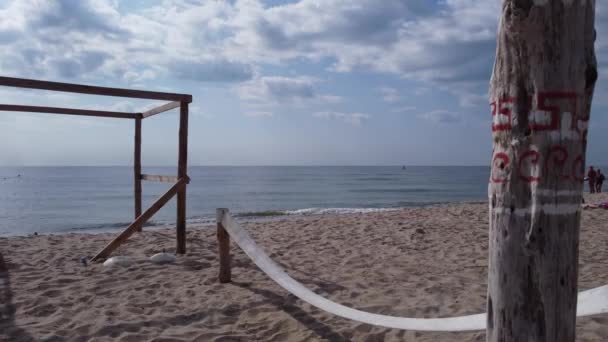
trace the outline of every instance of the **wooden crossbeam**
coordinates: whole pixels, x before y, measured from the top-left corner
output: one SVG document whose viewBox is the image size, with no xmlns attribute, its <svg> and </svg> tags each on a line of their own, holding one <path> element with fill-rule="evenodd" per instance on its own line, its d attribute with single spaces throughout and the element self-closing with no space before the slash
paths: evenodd
<svg viewBox="0 0 608 342">
<path fill-rule="evenodd" d="M 176 183 L 164 194 L 159 198 L 141 215 L 134 221 L 111 242 L 107 245 L 96 255 L 92 259 L 92 261 L 98 261 L 106 258 L 118 247 L 123 243 L 157 212 L 176 194 L 185 187 L 189 180 L 189 179 L 186 175 Z"/>
<path fill-rule="evenodd" d="M 0 77 L 0 86 L 4 86 L 55 91 L 86 94 L 106 96 L 133 98 L 172 101 L 192 102 L 192 95 L 148 91 L 129 89 L 103 87 L 79 84 L 64 83 L 18 78 L 4 77 Z"/>
<path fill-rule="evenodd" d="M 39 113 L 60 114 L 70 115 L 89 116 L 113 118 L 134 119 L 140 116 L 140 114 L 121 112 L 107 111 L 91 110 L 67 108 L 20 105 L 0 104 L 0 111 L 27 112 Z"/>
<path fill-rule="evenodd" d="M 153 175 L 144 174 L 142 174 L 141 177 L 142 180 L 150 181 L 165 182 L 174 183 L 178 181 L 178 177 L 174 176 Z"/>
<path fill-rule="evenodd" d="M 142 118 L 147 118 L 176 108 L 180 107 L 181 103 L 177 101 L 174 101 L 155 108 L 149 110 L 142 113 Z"/>
</svg>

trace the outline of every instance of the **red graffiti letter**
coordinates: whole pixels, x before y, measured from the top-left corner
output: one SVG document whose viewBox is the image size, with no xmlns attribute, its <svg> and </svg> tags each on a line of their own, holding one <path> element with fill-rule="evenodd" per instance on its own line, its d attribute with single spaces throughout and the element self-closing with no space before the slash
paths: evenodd
<svg viewBox="0 0 608 342">
<path fill-rule="evenodd" d="M 507 182 L 507 178 L 499 177 L 495 176 L 494 172 L 497 168 L 504 172 L 504 169 L 508 166 L 510 162 L 510 158 L 504 153 L 500 152 L 495 155 L 493 159 L 492 171 L 491 180 L 494 183 L 503 183 Z"/>
<path fill-rule="evenodd" d="M 498 100 L 498 109 L 496 106 L 496 102 L 491 103 L 492 109 L 492 132 L 498 131 L 509 130 L 512 128 L 511 122 L 511 118 L 512 114 L 511 109 L 508 104 L 513 103 L 513 98 L 507 98 L 502 100 Z M 500 122 L 505 120 L 501 117 L 506 117 L 506 122 Z"/>
<path fill-rule="evenodd" d="M 568 158 L 568 152 L 562 145 L 556 145 L 551 147 L 547 156 L 547 160 L 545 161 L 544 168 L 544 175 L 547 176 L 549 175 L 549 167 L 552 161 L 555 166 L 559 167 L 562 171 L 561 177 L 564 179 L 568 179 L 571 177 L 567 174 L 563 174 L 564 166 Z"/>
<path fill-rule="evenodd" d="M 584 174 L 585 172 L 583 163 L 583 159 L 582 155 L 579 155 L 575 160 L 572 165 L 572 178 L 577 181 L 583 182 L 584 180 Z"/>
<path fill-rule="evenodd" d="M 570 92 L 539 92 L 537 95 L 537 109 L 540 111 L 550 112 L 550 122 L 547 124 L 539 124 L 533 121 L 530 124 L 530 128 L 537 131 L 548 130 L 556 130 L 560 129 L 561 119 L 560 115 L 562 111 L 559 106 L 554 105 L 552 106 L 547 103 L 548 101 L 553 99 L 557 100 L 562 99 L 574 100 L 574 107 L 571 112 L 573 125 L 577 121 L 576 116 L 576 93 Z"/>
<path fill-rule="evenodd" d="M 531 158 L 530 161 L 531 164 L 538 164 L 540 158 L 540 154 L 536 151 L 532 150 L 531 150 L 524 152 L 520 157 L 518 167 L 518 174 L 521 179 L 527 182 L 533 182 L 538 181 L 541 179 L 539 177 L 535 177 L 531 175 L 527 175 L 522 172 L 522 167 L 524 162 L 527 158 Z"/>
</svg>

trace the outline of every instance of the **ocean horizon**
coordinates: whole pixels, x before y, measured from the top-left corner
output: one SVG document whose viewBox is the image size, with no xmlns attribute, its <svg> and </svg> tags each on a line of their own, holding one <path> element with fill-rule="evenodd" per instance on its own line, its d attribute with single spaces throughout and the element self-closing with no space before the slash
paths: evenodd
<svg viewBox="0 0 608 342">
<path fill-rule="evenodd" d="M 331 213 L 351 213 L 390 210 L 407 207 L 417 207 L 457 202 L 486 201 L 489 166 L 405 166 L 391 166 L 193 166 L 188 169 L 191 181 L 188 187 L 187 217 L 189 224 L 206 224 L 215 222 L 215 208 L 224 207 L 243 220 L 275 217 L 285 215 L 309 215 Z M 124 229 L 133 219 L 133 172 L 131 166 L 28 166 L 24 167 L 0 167 L 0 236 L 59 233 L 99 233 Z M 167 227 L 175 224 L 175 200 L 172 200 L 149 221 L 147 227 Z M 143 202 L 144 210 L 172 184 L 143 181 Z M 145 167 L 144 172 L 148 174 L 175 175 L 176 167 Z"/>
<path fill-rule="evenodd" d="M 301 215 L 361 213 L 462 202 L 487 202 L 487 187 L 490 170 L 489 166 L 405 166 L 389 166 L 191 166 L 188 171 L 192 182 L 188 185 L 187 217 L 188 223 L 198 225 L 215 223 L 215 208 L 229 208 L 233 215 L 243 220 L 270 219 L 287 215 Z M 40 234 L 91 233 L 119 231 L 127 227 L 134 218 L 133 200 L 133 171 L 131 166 L 34 166 L 14 167 L 0 167 L 0 236 Z M 166 227 L 175 225 L 175 200 L 173 199 L 147 223 L 146 227 Z M 172 184 L 144 181 L 142 198 L 144 210 L 169 188 Z M 144 167 L 144 174 L 175 175 L 176 167 Z"/>
<path fill-rule="evenodd" d="M 188 187 L 188 207 L 187 217 L 189 224 L 209 224 L 215 222 L 215 208 L 229 208 L 233 214 L 243 219 L 257 219 L 288 215 L 309 215 L 331 213 L 351 213 L 377 211 L 471 201 L 486 201 L 489 166 L 405 166 L 390 166 L 193 166 L 189 168 L 191 181 Z M 26 235 L 31 234 L 95 233 L 122 230 L 133 220 L 133 172 L 131 166 L 28 166 L 24 167 L 0 167 L 0 236 Z M 175 224 L 175 203 L 173 199 L 147 223 L 147 227 L 167 227 Z M 143 182 L 143 201 L 144 209 L 170 187 L 171 183 Z M 175 167 L 144 167 L 146 174 L 175 175 Z"/>
</svg>

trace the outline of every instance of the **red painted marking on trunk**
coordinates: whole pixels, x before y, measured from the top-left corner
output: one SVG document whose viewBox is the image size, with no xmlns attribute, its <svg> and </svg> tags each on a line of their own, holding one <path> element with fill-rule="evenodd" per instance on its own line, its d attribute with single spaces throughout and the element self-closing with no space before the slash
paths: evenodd
<svg viewBox="0 0 608 342">
<path fill-rule="evenodd" d="M 523 180 L 530 183 L 532 182 L 539 181 L 540 177 L 529 176 L 523 173 L 522 170 L 523 163 L 526 159 L 531 158 L 530 163 L 534 164 L 538 164 L 540 158 L 540 154 L 536 151 L 532 150 L 528 150 L 521 154 L 519 159 L 518 170 L 518 176 Z"/>
<path fill-rule="evenodd" d="M 546 101 L 550 99 L 554 98 L 554 96 L 549 96 L 549 93 L 541 92 L 537 94 L 537 109 L 543 111 L 550 112 L 550 116 L 551 118 L 549 124 L 538 124 L 531 121 L 529 127 L 533 130 L 539 131 L 546 130 L 558 130 L 560 122 L 560 110 L 559 106 L 552 106 L 547 104 Z"/>
<path fill-rule="evenodd" d="M 491 180 L 494 183 L 506 183 L 508 179 L 504 178 L 498 178 L 494 176 L 494 171 L 497 165 L 496 166 L 496 161 L 500 159 L 500 164 L 497 166 L 502 170 L 508 166 L 510 162 L 510 158 L 504 153 L 500 152 L 495 155 L 493 159 L 492 171 Z"/>
<path fill-rule="evenodd" d="M 583 156 L 579 155 L 574 161 L 572 165 L 572 178 L 577 181 L 583 182 L 584 180 L 584 173 L 585 173 L 583 161 Z"/>
<path fill-rule="evenodd" d="M 552 160 L 555 165 L 561 167 L 562 171 L 568 159 L 568 152 L 566 148 L 561 145 L 553 145 L 550 149 L 545 162 L 544 167 L 544 175 L 548 177 L 549 171 L 549 166 Z M 561 173 L 561 177 L 564 179 L 569 179 L 570 175 Z"/>
<path fill-rule="evenodd" d="M 512 113 L 511 108 L 505 106 L 505 104 L 510 104 L 514 102 L 514 98 L 510 97 L 505 99 L 498 99 L 498 105 L 494 102 L 490 104 L 492 108 L 492 132 L 499 131 L 508 130 L 512 129 L 511 119 L 512 117 Z M 507 117 L 507 123 L 501 123 L 495 124 L 494 121 L 495 119 L 499 119 L 501 115 Z"/>
<path fill-rule="evenodd" d="M 585 122 L 589 120 L 589 115 L 585 116 L 578 116 L 577 109 L 577 103 L 578 97 L 576 92 L 566 91 L 549 91 L 545 92 L 539 92 L 535 95 L 537 100 L 535 108 L 531 108 L 529 115 L 536 112 L 548 112 L 550 117 L 549 123 L 544 124 L 535 122 L 536 118 L 532 116 L 529 117 L 529 128 L 535 131 L 556 131 L 560 129 L 562 113 L 569 112 L 572 116 L 570 128 L 579 132 L 578 124 L 579 120 Z M 490 103 L 492 115 L 492 132 L 512 129 L 512 125 L 513 107 L 508 105 L 517 103 L 517 99 L 512 96 Z M 501 115 L 507 117 L 508 123 L 498 123 Z M 562 101 L 568 101 L 570 105 L 565 105 Z M 532 96 L 530 96 L 528 103 L 532 103 Z M 561 105 L 554 102 L 562 102 Z"/>
</svg>

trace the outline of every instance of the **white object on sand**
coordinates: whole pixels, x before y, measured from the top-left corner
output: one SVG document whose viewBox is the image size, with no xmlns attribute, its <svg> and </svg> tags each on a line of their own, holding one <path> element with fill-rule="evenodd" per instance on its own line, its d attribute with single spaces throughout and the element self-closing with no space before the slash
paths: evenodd
<svg viewBox="0 0 608 342">
<path fill-rule="evenodd" d="M 162 252 L 164 253 L 158 253 L 150 257 L 150 261 L 156 264 L 162 264 L 173 263 L 177 260 L 176 259 L 175 255 Z"/>
<path fill-rule="evenodd" d="M 133 262 L 132 261 L 129 257 L 125 256 L 116 256 L 108 259 L 103 263 L 104 266 L 109 267 L 117 266 L 126 267 L 130 266 Z"/>
<path fill-rule="evenodd" d="M 486 313 L 472 315 L 444 318 L 407 318 L 383 315 L 366 312 L 351 308 L 331 301 L 313 292 L 291 277 L 277 264 L 253 241 L 251 237 L 229 214 L 225 214 L 221 219 L 223 227 L 241 248 L 264 273 L 286 290 L 304 301 L 320 309 L 338 316 L 365 323 L 385 327 L 406 330 L 431 331 L 469 331 L 486 329 Z M 577 317 L 600 314 L 608 312 L 608 285 L 606 285 L 578 293 Z"/>
</svg>

